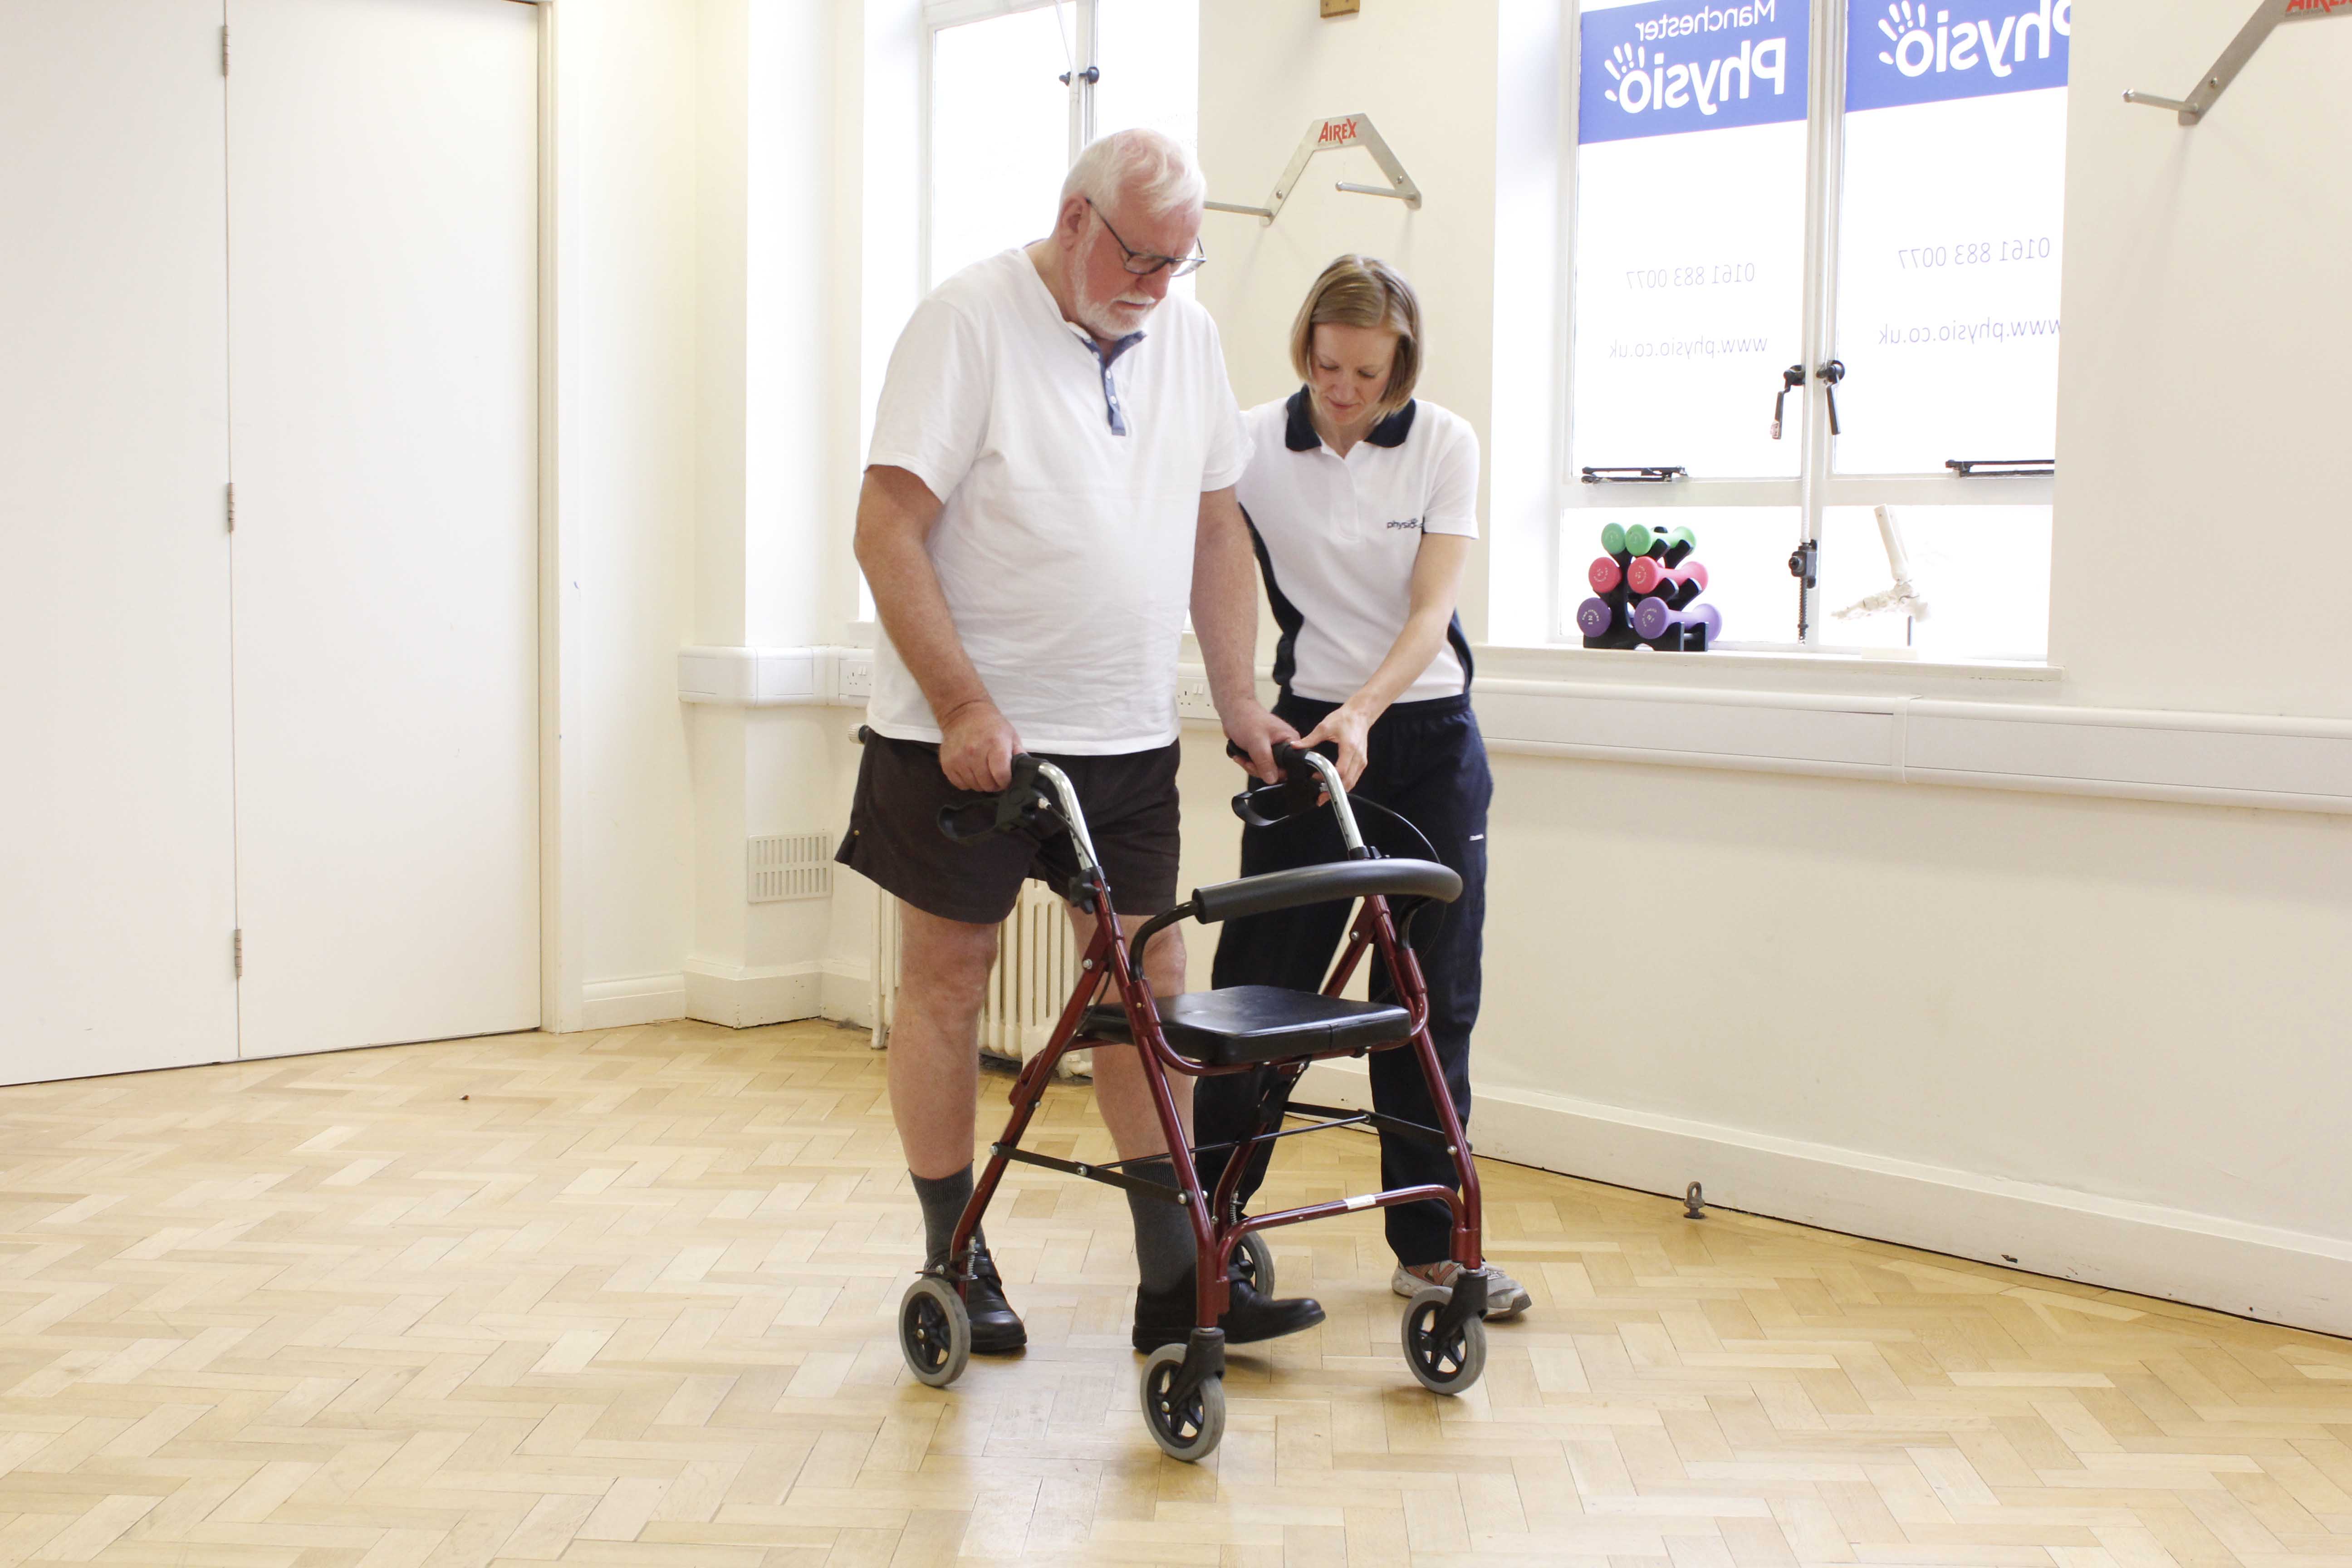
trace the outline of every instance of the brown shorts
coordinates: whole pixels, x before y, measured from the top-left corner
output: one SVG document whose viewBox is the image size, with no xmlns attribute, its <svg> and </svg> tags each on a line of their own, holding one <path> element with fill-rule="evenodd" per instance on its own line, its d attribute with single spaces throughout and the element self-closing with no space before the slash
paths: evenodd
<svg viewBox="0 0 2352 1568">
<path fill-rule="evenodd" d="M 990 797 L 955 789 L 940 768 L 938 745 L 867 733 L 846 834 L 835 858 L 899 899 L 939 918 L 992 925 L 1012 912 L 1023 881 L 1033 877 L 1063 892 L 1078 868 L 1075 850 L 1066 832 L 1045 838 L 1017 829 L 961 845 L 947 838 L 937 824 L 941 806 L 965 806 Z M 1045 756 L 1071 780 L 1111 890 L 1113 906 L 1121 914 L 1150 915 L 1171 907 L 1176 900 L 1180 835 L 1177 777 L 1181 745 L 1172 742 L 1162 749 L 1114 755 Z"/>
</svg>

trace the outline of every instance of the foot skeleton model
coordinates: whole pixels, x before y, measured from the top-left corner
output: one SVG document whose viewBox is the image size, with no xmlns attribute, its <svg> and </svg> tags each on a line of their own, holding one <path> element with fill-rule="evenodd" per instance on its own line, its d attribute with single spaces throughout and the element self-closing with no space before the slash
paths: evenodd
<svg viewBox="0 0 2352 1568">
<path fill-rule="evenodd" d="M 1929 618 L 1930 607 L 1915 584 L 1900 529 L 1889 506 L 1875 507 L 1875 516 L 1893 576 L 1893 585 L 1866 596 L 1855 604 L 1835 612 L 1833 618 L 1843 620 L 1862 618 L 1889 609 L 1898 609 L 1916 621 Z"/>
</svg>

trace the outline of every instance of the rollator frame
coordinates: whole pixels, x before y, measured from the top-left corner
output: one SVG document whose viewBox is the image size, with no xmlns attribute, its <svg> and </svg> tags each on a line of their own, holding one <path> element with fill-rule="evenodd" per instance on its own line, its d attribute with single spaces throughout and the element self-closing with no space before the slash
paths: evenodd
<svg viewBox="0 0 2352 1568">
<path fill-rule="evenodd" d="M 1248 1239 L 1280 1227 L 1369 1209 L 1443 1201 L 1452 1215 L 1450 1256 L 1462 1270 L 1427 1332 L 1450 1344 L 1465 1334 L 1480 1340 L 1476 1359 L 1483 1365 L 1482 1202 L 1478 1174 L 1428 1031 L 1429 993 L 1419 962 L 1388 902 L 1404 881 L 1451 879 L 1444 901 L 1458 896 L 1459 876 L 1432 862 L 1389 861 L 1388 891 L 1366 890 L 1383 882 L 1380 856 L 1364 842 L 1336 767 L 1326 756 L 1278 745 L 1286 782 L 1245 789 L 1234 805 L 1245 823 L 1270 825 L 1255 807 L 1260 798 L 1284 795 L 1294 806 L 1329 805 L 1346 848 L 1345 860 L 1217 884 L 1152 917 L 1125 938 L 1074 786 L 1049 761 L 1016 755 L 1012 784 L 995 796 L 995 821 L 971 833 L 957 828 L 955 808 L 941 809 L 940 830 L 961 842 L 1015 827 L 1068 833 L 1079 864 L 1065 896 L 1095 917 L 1076 983 L 1045 1047 L 1024 1065 L 1010 1089 L 1011 1116 L 953 1232 L 947 1265 L 927 1272 L 966 1299 L 973 1276 L 972 1240 L 1010 1163 L 1018 1161 L 1118 1187 L 1186 1209 L 1196 1251 L 1194 1327 L 1168 1394 L 1181 1402 L 1223 1372 L 1223 1332 L 1214 1326 L 1229 1309 L 1234 1257 Z M 1367 953 L 1378 952 L 1410 1027 L 1390 1040 L 1340 1046 L 1265 1061 L 1211 1063 L 1190 1058 L 1171 1047 L 1141 959 L 1151 938 L 1183 919 L 1208 923 L 1360 895 L 1347 942 L 1318 994 L 1339 1000 Z M 1145 1077 L 1177 1183 L 1172 1188 L 1125 1170 L 1159 1154 L 1097 1163 L 1056 1159 L 1018 1146 L 1062 1058 L 1072 1049 L 1121 1049 L 1131 1044 L 1146 1059 Z M 1355 1124 L 1444 1146 L 1454 1164 L 1460 1190 L 1429 1183 L 1246 1216 L 1238 1214 L 1238 1185 L 1259 1150 L 1283 1139 Z M 1442 1123 L 1434 1128 L 1375 1112 L 1288 1103 L 1288 1091 L 1314 1061 L 1411 1047 Z M 1170 1087 L 1170 1072 L 1195 1079 L 1261 1070 L 1268 1072 L 1252 1131 L 1239 1139 L 1195 1148 L 1188 1140 Z M 1130 1037 L 1121 1042 L 1085 1033 L 1086 1016 L 1108 991 L 1118 995 Z M 1197 1154 L 1230 1151 L 1213 1194 L 1200 1184 Z M 1306 1127 L 1283 1129 L 1284 1109 L 1325 1119 Z M 1368 861 L 1360 874 L 1333 879 L 1333 869 Z M 1412 1359 L 1412 1310 L 1409 1309 L 1406 1341 Z"/>
</svg>

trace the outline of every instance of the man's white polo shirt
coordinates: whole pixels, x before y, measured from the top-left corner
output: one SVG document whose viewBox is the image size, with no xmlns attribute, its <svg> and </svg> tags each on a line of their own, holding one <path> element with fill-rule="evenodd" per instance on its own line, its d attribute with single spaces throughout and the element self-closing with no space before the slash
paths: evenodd
<svg viewBox="0 0 2352 1568">
<path fill-rule="evenodd" d="M 877 410 L 869 463 L 908 468 L 944 502 L 927 545 L 965 653 L 1027 749 L 1045 753 L 1118 754 L 1162 747 L 1177 739 L 1176 664 L 1189 599 L 1201 494 L 1237 481 L 1247 459 L 1216 331 L 1205 309 L 1171 296 L 1150 314 L 1144 330 L 1106 352 L 1064 317 L 1025 251 L 1015 247 L 958 272 L 919 306 L 894 350 Z M 936 742 L 942 737 L 928 701 L 886 636 L 878 637 L 869 724 L 886 736 Z"/>
<path fill-rule="evenodd" d="M 1413 401 L 1379 424 L 1342 458 L 1323 444 L 1312 426 L 1304 387 L 1289 399 L 1259 405 L 1243 416 L 1252 458 L 1236 493 L 1256 535 L 1274 612 L 1282 632 L 1274 667 L 1277 684 L 1304 697 L 1334 703 L 1348 700 L 1376 672 L 1402 629 L 1410 609 L 1410 578 L 1424 532 L 1475 537 L 1479 453 L 1475 431 L 1458 416 L 1425 401 Z M 1397 700 L 1411 701 L 1461 695 L 1467 688 L 1471 658 L 1457 616 L 1437 655 Z"/>
</svg>

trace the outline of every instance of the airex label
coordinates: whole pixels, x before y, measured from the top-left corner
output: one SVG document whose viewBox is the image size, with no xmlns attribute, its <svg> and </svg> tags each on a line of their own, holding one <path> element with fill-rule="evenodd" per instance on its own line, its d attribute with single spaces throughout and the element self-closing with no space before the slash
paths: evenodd
<svg viewBox="0 0 2352 1568">
<path fill-rule="evenodd" d="M 1665 1 L 1581 13 L 1579 142 L 1584 143 L 1801 120 L 1808 114 L 1809 0 L 1743 0 L 1736 5 Z"/>
<path fill-rule="evenodd" d="M 1857 110 L 2066 86 L 2073 0 L 1849 0 L 1846 109 Z"/>
</svg>

